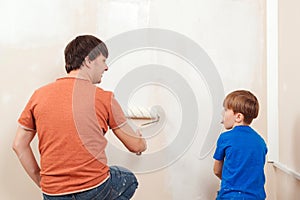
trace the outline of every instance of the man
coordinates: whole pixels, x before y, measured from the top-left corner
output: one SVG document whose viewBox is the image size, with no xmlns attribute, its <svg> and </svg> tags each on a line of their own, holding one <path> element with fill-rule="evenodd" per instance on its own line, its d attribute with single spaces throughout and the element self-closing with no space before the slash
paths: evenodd
<svg viewBox="0 0 300 200">
<path fill-rule="evenodd" d="M 97 199 L 131 199 L 138 185 L 135 175 L 128 170 L 117 166 L 107 167 L 105 149 L 107 141 L 104 135 L 110 127 L 117 137 L 129 151 L 139 154 L 146 150 L 146 143 L 139 133 L 135 133 L 127 123 L 123 111 L 111 92 L 105 91 L 94 85 L 101 82 L 102 75 L 108 68 L 105 62 L 108 56 L 108 51 L 105 44 L 99 39 L 90 35 L 83 35 L 77 37 L 68 44 L 65 49 L 65 66 L 67 73 L 66 77 L 60 78 L 53 82 L 36 90 L 27 104 L 18 121 L 20 125 L 17 130 L 13 147 L 22 165 L 30 177 L 42 190 L 44 199 L 54 200 L 80 199 L 84 200 Z M 29 144 L 38 132 L 40 159 L 40 167 L 38 164 Z"/>
</svg>

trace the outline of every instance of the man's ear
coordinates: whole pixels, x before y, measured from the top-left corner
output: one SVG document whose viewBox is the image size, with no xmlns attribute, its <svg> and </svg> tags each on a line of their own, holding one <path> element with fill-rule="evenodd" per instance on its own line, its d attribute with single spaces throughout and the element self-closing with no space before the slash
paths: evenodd
<svg viewBox="0 0 300 200">
<path fill-rule="evenodd" d="M 240 123 L 244 121 L 244 115 L 241 113 L 236 113 L 235 116 L 236 117 L 235 120 L 237 123 Z"/>
<path fill-rule="evenodd" d="M 84 60 L 84 64 L 89 68 L 90 68 L 91 61 L 87 55 Z"/>
</svg>

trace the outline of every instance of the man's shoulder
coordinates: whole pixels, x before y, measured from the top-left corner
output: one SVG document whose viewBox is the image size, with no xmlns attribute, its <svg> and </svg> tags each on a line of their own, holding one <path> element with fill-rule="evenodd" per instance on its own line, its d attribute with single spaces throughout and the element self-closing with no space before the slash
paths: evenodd
<svg viewBox="0 0 300 200">
<path fill-rule="evenodd" d="M 49 88 L 53 87 L 55 84 L 55 82 L 49 82 L 51 83 L 47 83 L 42 85 L 38 87 L 34 90 L 34 94 L 42 93 L 43 92 L 47 90 L 49 90 Z"/>
<path fill-rule="evenodd" d="M 101 94 L 110 95 L 108 96 L 114 95 L 112 91 L 106 90 L 103 89 L 103 88 L 96 86 L 96 92 Z"/>
</svg>

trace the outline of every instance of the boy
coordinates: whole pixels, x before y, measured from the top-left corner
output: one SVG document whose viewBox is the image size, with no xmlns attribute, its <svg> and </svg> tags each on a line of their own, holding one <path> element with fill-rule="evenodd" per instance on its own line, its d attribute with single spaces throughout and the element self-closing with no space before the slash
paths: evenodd
<svg viewBox="0 0 300 200">
<path fill-rule="evenodd" d="M 218 191 L 217 200 L 226 199 L 232 199 L 236 200 L 243 199 L 257 199 L 261 200 L 266 198 L 264 187 L 265 181 L 264 169 L 265 159 L 267 152 L 267 147 L 262 137 L 254 130 L 250 127 L 251 121 L 257 117 L 259 109 L 259 104 L 257 99 L 251 92 L 243 90 L 236 90 L 227 95 L 223 103 L 224 110 L 222 122 L 225 128 L 230 130 L 223 133 L 218 138 L 216 150 L 213 156 L 215 160 L 214 167 L 214 173 L 221 181 L 221 189 Z"/>
</svg>

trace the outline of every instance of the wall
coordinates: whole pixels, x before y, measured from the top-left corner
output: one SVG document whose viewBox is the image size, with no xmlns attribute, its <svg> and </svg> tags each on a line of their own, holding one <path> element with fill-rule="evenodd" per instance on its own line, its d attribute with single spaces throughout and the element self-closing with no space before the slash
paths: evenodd
<svg viewBox="0 0 300 200">
<path fill-rule="evenodd" d="M 196 0 L 182 1 L 135 0 L 125 1 L 119 0 L 85 1 L 81 0 L 71 1 L 45 1 L 29 0 L 25 2 L 13 0 L 7 1 L 1 0 L 0 19 L 2 28 L 0 34 L 0 65 L 2 86 L 0 90 L 1 125 L 0 156 L 2 161 L 0 165 L 0 199 L 41 199 L 40 191 L 34 185 L 25 173 L 11 149 L 11 145 L 17 125 L 17 119 L 29 97 L 35 89 L 64 75 L 63 48 L 72 38 L 79 34 L 87 33 L 96 35 L 105 41 L 125 32 L 141 28 L 153 28 L 170 30 L 181 35 L 199 45 L 211 60 L 220 78 L 225 93 L 238 88 L 243 88 L 251 90 L 258 96 L 261 106 L 260 114 L 257 120 L 253 123 L 253 127 L 266 137 L 266 80 L 265 57 L 265 0 L 232 1 L 224 0 Z M 211 93 L 207 79 L 214 74 L 209 74 L 207 78 L 179 56 L 165 51 L 143 49 L 143 51 L 132 52 L 112 63 L 108 72 L 104 74 L 103 82 L 100 86 L 106 89 L 114 90 L 121 78 L 134 69 L 146 64 L 164 65 L 178 74 L 189 85 L 197 102 L 197 130 L 182 152 L 170 162 L 156 170 L 145 171 L 139 169 L 138 178 L 140 182 L 140 186 L 134 198 L 146 200 L 157 199 L 213 199 L 218 189 L 219 180 L 212 174 L 213 156 L 210 150 L 204 157 L 200 158 L 200 151 L 207 137 L 214 138 L 209 131 L 209 125 L 214 115 L 219 115 L 222 110 L 213 110 Z M 158 152 L 162 152 L 165 147 L 171 146 L 176 138 L 184 136 L 179 130 L 182 122 L 182 105 L 176 94 L 172 93 L 172 89 L 153 84 L 136 91 L 131 95 L 131 100 L 142 105 L 160 104 L 165 108 L 166 118 L 165 125 L 158 135 L 149 137 L 149 149 L 140 160 L 141 165 L 147 163 L 146 158 Z M 175 148 L 159 158 L 162 162 L 178 150 Z M 109 152 L 110 163 L 118 162 L 117 155 Z M 184 50 L 182 54 L 189 53 L 190 47 L 182 45 L 178 48 Z M 32 145 L 37 155 L 37 140 Z M 117 143 L 111 142 L 122 151 L 122 147 Z M 134 169 L 136 165 L 132 163 L 128 165 Z M 149 91 L 153 91 L 155 95 L 149 95 Z M 122 160 L 119 164 L 129 164 Z M 107 136 L 113 141 L 111 134 Z M 111 48 L 118 48 L 112 44 Z M 148 98 L 141 98 L 144 94 Z M 176 87 L 176 78 L 175 83 L 172 87 Z"/>
<path fill-rule="evenodd" d="M 299 81 L 297 75 L 299 71 L 299 64 L 300 64 L 297 50 L 300 44 L 300 40 L 298 38 L 300 31 L 300 23 L 297 19 L 300 15 L 297 11 L 300 7 L 300 3 L 296 1 L 279 1 L 279 117 L 280 125 L 279 123 L 280 139 L 280 153 L 279 155 L 280 161 L 286 164 L 296 171 L 300 173 L 300 149 L 298 143 L 300 138 L 298 133 L 300 118 L 300 104 L 297 100 L 300 95 L 298 87 Z"/>
<path fill-rule="evenodd" d="M 278 27 L 278 50 L 278 78 L 279 112 L 279 162 L 290 169 L 296 172 L 300 173 L 300 149 L 299 144 L 300 138 L 299 134 L 300 110 L 300 104 L 298 100 L 300 96 L 298 85 L 299 85 L 299 79 L 297 75 L 299 72 L 299 61 L 298 50 L 300 43 L 299 37 L 300 31 L 300 22 L 297 20 L 300 16 L 299 12 L 300 4 L 298 1 L 289 0 L 285 1 L 279 0 L 278 3 L 279 13 L 278 18 L 279 22 Z M 300 191 L 300 181 L 290 175 L 285 173 L 279 169 L 275 169 L 276 184 L 277 192 L 277 199 L 289 199 L 294 200 L 299 199 Z"/>
</svg>

